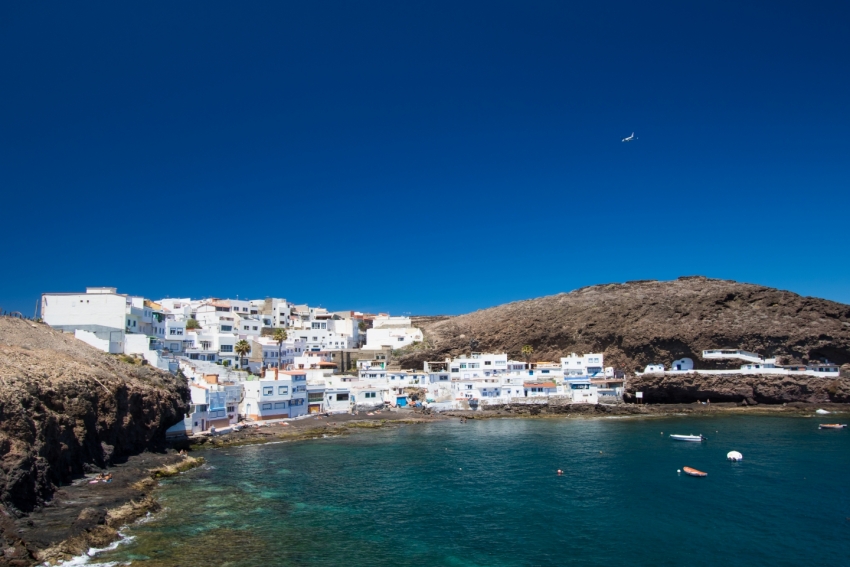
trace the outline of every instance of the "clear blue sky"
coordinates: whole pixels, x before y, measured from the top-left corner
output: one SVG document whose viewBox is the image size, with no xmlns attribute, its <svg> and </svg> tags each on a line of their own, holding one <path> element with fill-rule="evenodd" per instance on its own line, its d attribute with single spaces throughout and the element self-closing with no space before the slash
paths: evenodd
<svg viewBox="0 0 850 567">
<path fill-rule="evenodd" d="M 424 313 L 457 313 L 599 283 L 700 274 L 768 285 L 850 303 L 847 212 L 850 201 L 850 4 L 844 2 L 376 2 L 7 2 L 0 6 L 0 187 L 2 191 L 0 307 L 31 312 L 39 293 L 105 285 L 145 296 L 279 297 L 337 309 Z M 619 142 L 634 130 L 637 142 Z"/>
</svg>

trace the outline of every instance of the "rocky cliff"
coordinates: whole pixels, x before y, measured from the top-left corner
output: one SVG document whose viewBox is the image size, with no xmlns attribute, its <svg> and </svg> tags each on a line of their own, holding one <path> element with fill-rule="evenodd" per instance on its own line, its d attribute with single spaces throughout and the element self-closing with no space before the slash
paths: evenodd
<svg viewBox="0 0 850 567">
<path fill-rule="evenodd" d="M 49 500 L 58 485 L 67 483 L 75 476 L 136 453 L 163 446 L 165 429 L 181 420 L 189 397 L 185 379 L 144 365 L 134 364 L 101 352 L 68 335 L 56 332 L 45 325 L 0 316 L 0 503 L 12 514 L 29 511 Z"/>
<path fill-rule="evenodd" d="M 627 384 L 626 401 L 634 401 L 633 392 L 643 392 L 643 403 L 689 403 L 709 400 L 714 403 L 733 402 L 750 405 L 761 404 L 776 404 L 802 402 L 815 404 L 850 403 L 850 380 L 846 374 L 837 379 L 762 375 L 756 376 L 711 375 L 697 373 L 677 376 L 646 375 L 630 378 Z"/>
<path fill-rule="evenodd" d="M 569 353 L 604 352 L 606 364 L 631 373 L 653 363 L 666 363 L 684 357 L 691 357 L 699 368 L 708 369 L 730 367 L 728 363 L 701 360 L 701 350 L 716 348 L 741 348 L 790 362 L 801 362 L 826 358 L 838 364 L 850 364 L 850 306 L 762 286 L 696 276 L 670 281 L 645 281 L 591 286 L 568 293 L 512 303 L 456 317 L 421 322 L 426 342 L 399 354 L 402 367 L 421 367 L 422 361 L 442 359 L 471 351 L 507 352 L 521 361 L 521 347 L 527 344 L 534 347 L 534 360 L 555 360 Z"/>
</svg>

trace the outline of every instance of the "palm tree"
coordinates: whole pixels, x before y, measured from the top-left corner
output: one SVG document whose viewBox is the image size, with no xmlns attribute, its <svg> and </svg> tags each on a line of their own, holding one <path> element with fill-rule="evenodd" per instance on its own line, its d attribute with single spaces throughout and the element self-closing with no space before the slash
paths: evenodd
<svg viewBox="0 0 850 567">
<path fill-rule="evenodd" d="M 527 364 L 528 364 L 532 354 L 534 350 L 532 346 L 530 345 L 524 345 L 521 350 L 522 355 L 525 359 Z"/>
<path fill-rule="evenodd" d="M 277 367 L 280 368 L 281 362 L 282 344 L 287 338 L 287 333 L 285 329 L 277 328 L 273 334 L 273 338 L 278 344 L 278 352 Z"/>
<path fill-rule="evenodd" d="M 244 369 L 244 357 L 251 352 L 251 346 L 245 339 L 238 341 L 235 345 L 234 350 L 240 357 L 240 366 Z"/>
</svg>

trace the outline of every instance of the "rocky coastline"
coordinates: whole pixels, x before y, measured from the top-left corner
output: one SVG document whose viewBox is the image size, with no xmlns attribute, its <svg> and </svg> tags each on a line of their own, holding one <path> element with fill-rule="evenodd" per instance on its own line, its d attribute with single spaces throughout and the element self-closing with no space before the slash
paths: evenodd
<svg viewBox="0 0 850 567">
<path fill-rule="evenodd" d="M 394 354 L 394 363 L 406 368 L 473 350 L 508 352 L 519 358 L 522 346 L 533 346 L 535 360 L 552 360 L 575 351 L 604 353 L 607 361 L 630 374 L 648 364 L 687 356 L 697 360 L 702 349 L 725 347 L 742 348 L 796 362 L 826 358 L 844 366 L 837 379 L 759 375 L 700 374 L 628 376 L 623 403 L 588 405 L 553 399 L 543 403 L 517 402 L 475 411 L 388 410 L 307 418 L 247 428 L 220 435 L 195 437 L 168 447 L 164 431 L 182 418 L 187 407 L 188 389 L 185 377 L 156 370 L 131 357 L 108 355 L 37 322 L 0 317 L 0 536 L 4 543 L 0 566 L 61 561 L 120 539 L 119 528 L 157 510 L 156 479 L 199 465 L 202 461 L 179 453 L 183 450 L 199 456 L 207 450 L 249 444 L 291 442 L 344 435 L 362 431 L 461 419 L 584 419 L 625 417 L 702 416 L 727 414 L 813 417 L 819 408 L 845 416 L 850 413 L 850 310 L 849 306 L 747 284 L 702 278 L 683 278 L 670 282 L 639 282 L 594 286 L 566 294 L 510 304 L 458 317 L 421 319 L 426 342 Z M 112 471 L 111 483 L 93 482 L 97 473 Z"/>
<path fill-rule="evenodd" d="M 189 390 L 183 375 L 174 376 L 133 360 L 106 354 L 43 324 L 11 317 L 0 317 L 0 538 L 3 544 L 0 565 L 29 565 L 63 540 L 86 539 L 92 525 L 110 528 L 137 509 L 150 487 L 130 490 L 108 502 L 88 507 L 65 506 L 63 494 L 89 493 L 86 487 L 77 487 L 101 471 L 140 468 L 124 482 L 116 471 L 113 482 L 97 486 L 99 495 L 114 493 L 150 474 L 148 470 L 170 464 L 165 444 L 165 430 L 183 417 Z M 129 502 L 136 503 L 118 512 Z"/>
<path fill-rule="evenodd" d="M 202 464 L 204 459 L 182 455 L 172 451 L 164 453 L 146 453 L 132 457 L 107 469 L 111 475 L 110 482 L 96 481 L 96 474 L 88 474 L 56 490 L 49 502 L 18 518 L 5 515 L 0 519 L 5 538 L 3 554 L 0 565 L 25 566 L 40 564 L 55 564 L 84 554 L 93 548 L 102 548 L 121 538 L 121 528 L 147 515 L 158 511 L 161 507 L 153 494 L 159 479 L 178 474 Z"/>
<path fill-rule="evenodd" d="M 482 410 L 455 410 L 442 413 L 447 417 L 472 419 L 511 418 L 594 418 L 617 417 L 652 417 L 681 416 L 742 415 L 757 416 L 761 415 L 799 417 L 814 417 L 816 409 L 822 409 L 843 416 L 850 415 L 850 404 L 810 404 L 798 402 L 775 405 L 751 405 L 729 402 L 710 403 L 704 400 L 703 402 L 659 404 L 637 404 L 631 403 L 609 404 L 570 404 L 566 403 L 508 404 Z"/>
<path fill-rule="evenodd" d="M 850 375 L 844 371 L 837 379 L 803 376 L 761 375 L 709 375 L 696 373 L 673 375 L 646 374 L 629 378 L 624 398 L 629 402 L 636 402 L 635 393 L 642 392 L 644 404 L 688 404 L 697 401 L 728 402 L 752 406 L 762 404 L 775 405 L 800 403 L 807 404 L 850 404 Z"/>
<path fill-rule="evenodd" d="M 274 424 L 244 427 L 239 431 L 210 436 L 198 436 L 181 442 L 161 453 L 146 452 L 113 464 L 107 469 L 114 474 L 111 484 L 90 483 L 95 474 L 88 474 L 57 490 L 51 501 L 29 513 L 16 518 L 7 515 L 0 520 L 0 525 L 7 536 L 5 554 L 0 560 L 0 565 L 25 566 L 47 563 L 51 564 L 84 554 L 91 548 L 102 548 L 119 539 L 122 527 L 160 509 L 155 493 L 158 479 L 183 472 L 204 462 L 203 456 L 206 451 L 244 445 L 301 441 L 346 435 L 359 432 L 456 420 L 495 419 L 585 419 L 613 417 L 646 417 L 731 415 L 763 415 L 797 417 L 815 417 L 815 409 L 823 409 L 842 416 L 850 415 L 850 404 L 824 404 L 790 403 L 775 405 L 750 405 L 738 403 L 642 404 L 571 404 L 558 402 L 538 404 L 515 403 L 484 410 L 451 411 L 438 413 L 412 409 L 318 416 Z"/>
</svg>

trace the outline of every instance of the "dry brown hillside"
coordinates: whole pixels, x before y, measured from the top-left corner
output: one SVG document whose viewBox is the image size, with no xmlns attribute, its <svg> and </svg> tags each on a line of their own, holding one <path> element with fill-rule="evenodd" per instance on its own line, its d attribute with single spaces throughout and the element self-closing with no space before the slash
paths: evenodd
<svg viewBox="0 0 850 567">
<path fill-rule="evenodd" d="M 645 281 L 591 286 L 567 293 L 512 303 L 464 315 L 422 324 L 427 343 L 401 355 L 402 367 L 420 367 L 423 360 L 436 360 L 471 351 L 507 352 L 519 360 L 523 344 L 533 345 L 535 360 L 555 360 L 568 353 L 604 352 L 606 364 L 630 371 L 641 369 L 649 363 L 667 363 L 682 357 L 690 357 L 702 368 L 717 367 L 699 357 L 702 350 L 714 348 L 741 348 L 768 356 L 780 356 L 795 361 L 826 358 L 840 364 L 850 363 L 850 306 L 762 286 L 695 276 L 669 281 Z"/>
<path fill-rule="evenodd" d="M 95 467 L 99 468 L 125 456 L 163 446 L 165 429 L 181 420 L 189 396 L 185 378 L 145 366 L 124 362 L 120 358 L 103 353 L 69 335 L 54 331 L 48 325 L 0 316 L 0 504 L 9 511 L 29 511 L 49 500 L 56 487 Z"/>
</svg>

